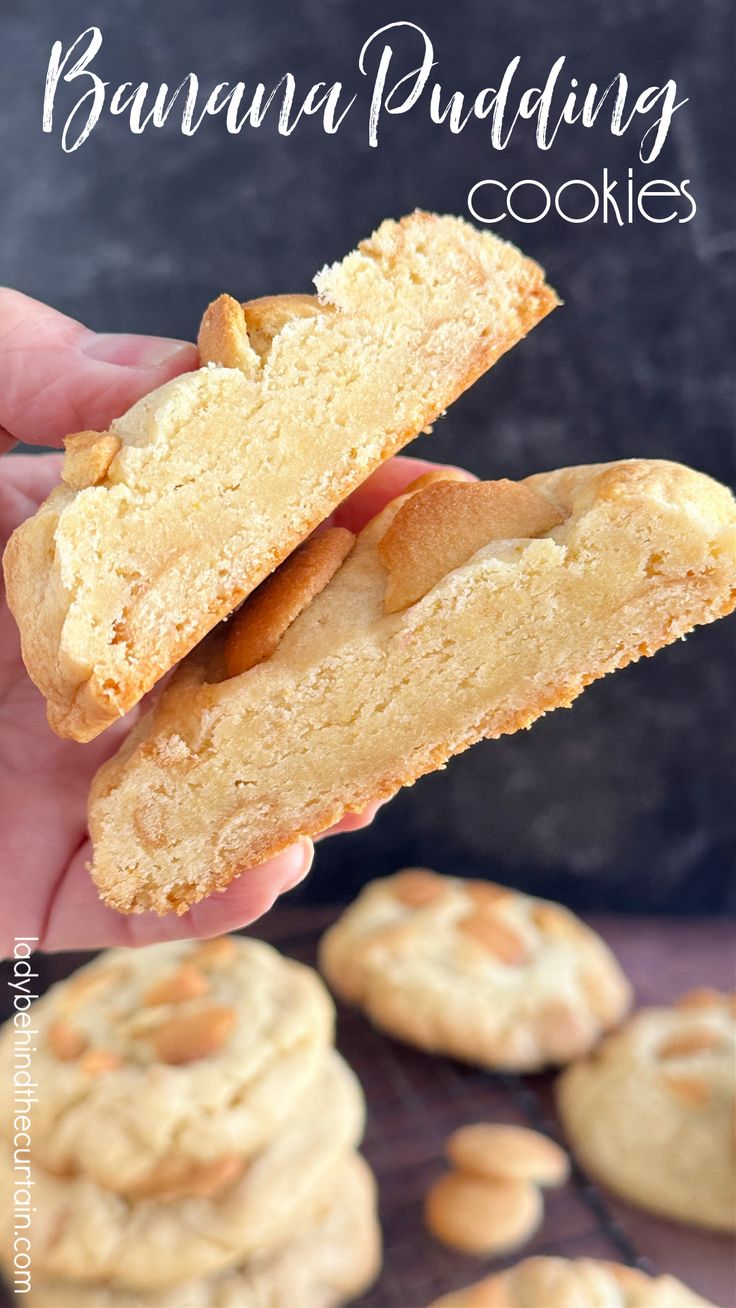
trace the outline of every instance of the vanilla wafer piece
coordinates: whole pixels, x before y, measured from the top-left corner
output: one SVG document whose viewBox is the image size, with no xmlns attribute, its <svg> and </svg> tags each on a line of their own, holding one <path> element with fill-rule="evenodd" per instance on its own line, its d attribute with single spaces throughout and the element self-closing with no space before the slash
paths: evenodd
<svg viewBox="0 0 736 1308">
<path fill-rule="evenodd" d="M 567 1181 L 570 1169 L 568 1156 L 563 1149 L 548 1137 L 530 1129 L 510 1124 L 480 1122 L 466 1125 L 457 1129 L 449 1138 L 446 1145 L 446 1154 L 456 1170 L 491 1179 L 528 1181 L 543 1187 L 559 1187 Z"/>
<path fill-rule="evenodd" d="M 419 488 L 401 507 L 377 548 L 388 572 L 385 599 L 386 613 L 397 612 L 418 601 L 454 568 L 462 564 L 491 541 L 509 538 L 531 538 L 543 535 L 562 523 L 565 517 L 550 499 L 524 483 L 505 480 L 484 482 L 461 482 L 443 478 Z"/>
<path fill-rule="evenodd" d="M 440 1242 L 461 1252 L 487 1257 L 510 1253 L 528 1242 L 541 1224 L 543 1212 L 541 1196 L 536 1186 L 525 1180 L 499 1180 L 453 1171 L 439 1178 L 430 1189 L 425 1200 L 425 1219 L 428 1230 Z"/>
<path fill-rule="evenodd" d="M 354 542 L 354 534 L 343 528 L 331 527 L 309 538 L 247 599 L 230 623 L 224 650 L 225 669 L 229 677 L 238 676 L 273 655 L 282 636 L 294 620 L 326 586 L 349 553 Z"/>
</svg>

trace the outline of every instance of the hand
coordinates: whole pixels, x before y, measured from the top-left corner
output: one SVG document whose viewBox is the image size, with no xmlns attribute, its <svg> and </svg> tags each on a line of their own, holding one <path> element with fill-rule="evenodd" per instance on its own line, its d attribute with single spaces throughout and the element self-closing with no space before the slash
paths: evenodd
<svg viewBox="0 0 736 1308">
<path fill-rule="evenodd" d="M 314 849 L 306 839 L 235 880 L 223 893 L 213 895 L 181 916 L 119 915 L 101 903 L 86 867 L 92 856 L 86 825 L 87 794 L 96 769 L 117 750 L 139 713 L 137 709 L 85 746 L 58 738 L 47 725 L 43 698 L 27 677 L 21 658 L 19 636 L 1 589 L 0 600 L 0 895 L 8 908 L 0 952 L 11 952 L 15 935 L 38 937 L 38 948 L 49 950 L 144 944 L 171 938 L 207 937 L 237 928 L 264 914 L 279 894 L 297 884 L 309 870 Z M 189 343 L 148 337 L 97 334 L 52 309 L 15 292 L 0 289 L 0 451 L 10 450 L 15 442 L 60 446 L 63 435 L 82 429 L 102 429 L 143 395 L 174 377 L 199 366 L 196 349 Z M 60 478 L 60 454 L 5 456 L 0 462 L 0 550 L 19 523 L 34 512 Z M 433 464 L 400 457 L 381 467 L 333 516 L 332 521 L 356 531 L 410 482 Z M 325 834 L 357 829 L 371 821 L 378 806 L 349 817 Z"/>
</svg>

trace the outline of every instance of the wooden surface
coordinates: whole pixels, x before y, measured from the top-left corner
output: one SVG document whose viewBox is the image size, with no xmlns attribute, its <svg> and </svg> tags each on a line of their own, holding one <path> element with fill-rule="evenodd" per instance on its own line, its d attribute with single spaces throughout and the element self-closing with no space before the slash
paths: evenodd
<svg viewBox="0 0 736 1308">
<path fill-rule="evenodd" d="M 456 1255 L 433 1241 L 423 1229 L 422 1200 L 430 1183 L 443 1170 L 442 1147 L 449 1132 L 472 1119 L 527 1123 L 561 1137 L 553 1109 L 552 1076 L 523 1077 L 493 1076 L 443 1059 L 426 1056 L 381 1036 L 359 1014 L 340 1009 L 337 1044 L 362 1080 L 368 1103 L 368 1127 L 364 1151 L 378 1175 L 385 1250 L 384 1268 L 378 1284 L 360 1301 L 360 1308 L 424 1308 L 437 1295 L 468 1283 L 516 1259 L 486 1262 Z M 545 1194 L 545 1219 L 539 1232 L 518 1257 L 533 1254 L 600 1257 L 675 1274 L 721 1308 L 736 1308 L 733 1249 L 730 1239 L 665 1222 L 614 1200 L 577 1172 L 565 1188 Z M 667 1002 L 694 985 L 733 987 L 733 929 L 729 923 L 713 921 L 672 921 L 644 918 L 600 918 L 592 921 L 612 946 L 635 984 L 638 1003 Z M 279 946 L 287 954 L 313 964 L 317 939 L 334 914 L 330 909 L 280 906 L 259 923 L 255 933 Z M 72 955 L 39 960 L 42 987 L 70 972 L 83 958 Z"/>
</svg>

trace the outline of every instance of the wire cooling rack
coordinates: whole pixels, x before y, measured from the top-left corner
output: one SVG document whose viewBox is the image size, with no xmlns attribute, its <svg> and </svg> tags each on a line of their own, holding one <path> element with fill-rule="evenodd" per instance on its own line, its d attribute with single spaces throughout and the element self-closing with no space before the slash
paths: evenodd
<svg viewBox="0 0 736 1308">
<path fill-rule="evenodd" d="M 359 1014 L 339 1006 L 337 1044 L 363 1083 L 368 1106 L 368 1126 L 363 1150 L 378 1177 L 385 1261 L 379 1282 L 360 1301 L 359 1308 L 424 1308 L 437 1296 L 470 1283 L 523 1257 L 535 1254 L 594 1257 L 639 1266 L 650 1272 L 671 1272 L 723 1308 L 736 1308 L 733 1249 L 730 1239 L 665 1222 L 614 1201 L 575 1167 L 566 1187 L 545 1191 L 545 1219 L 533 1240 L 515 1257 L 484 1261 L 455 1253 L 433 1240 L 425 1230 L 422 1213 L 424 1196 L 433 1180 L 444 1170 L 443 1145 L 450 1132 L 464 1123 L 482 1120 L 516 1123 L 546 1132 L 562 1142 L 561 1130 L 554 1111 L 553 1075 L 526 1077 L 492 1075 L 443 1058 L 431 1057 L 383 1036 Z M 635 985 L 638 1003 L 666 1002 L 698 984 L 733 988 L 733 929 L 729 923 L 635 918 L 601 918 L 592 923 L 610 943 Z M 283 907 L 258 924 L 258 933 L 294 957 L 314 965 L 318 937 L 339 910 Z"/>
<path fill-rule="evenodd" d="M 355 1308 L 425 1308 L 434 1298 L 508 1265 L 516 1259 L 483 1261 L 456 1254 L 434 1241 L 423 1228 L 422 1205 L 428 1187 L 444 1168 L 443 1145 L 450 1132 L 465 1122 L 484 1120 L 525 1124 L 562 1139 L 555 1113 L 552 1076 L 523 1077 L 490 1075 L 443 1058 L 431 1057 L 388 1039 L 372 1028 L 360 1014 L 339 1007 L 337 1044 L 363 1083 L 368 1106 L 368 1127 L 363 1149 L 378 1178 L 385 1259 L 381 1278 Z M 575 1168 L 569 1183 L 559 1190 L 545 1191 L 545 1218 L 538 1233 L 517 1257 L 539 1254 L 597 1257 L 675 1274 L 721 1308 L 736 1308 L 733 1249 L 727 1238 L 667 1223 L 615 1201 Z M 610 943 L 635 985 L 638 1003 L 667 1002 L 696 984 L 733 988 L 733 931 L 730 924 L 716 921 L 675 921 L 647 918 L 598 918 L 593 924 Z M 292 906 L 282 903 L 251 931 L 293 957 L 314 965 L 318 938 L 339 910 Z M 39 959 L 39 993 L 85 960 L 80 954 Z"/>
</svg>

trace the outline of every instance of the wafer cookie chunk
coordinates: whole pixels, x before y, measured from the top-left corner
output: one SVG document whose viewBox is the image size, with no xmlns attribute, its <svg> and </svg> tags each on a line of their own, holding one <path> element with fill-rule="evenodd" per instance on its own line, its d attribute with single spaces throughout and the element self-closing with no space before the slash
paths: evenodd
<svg viewBox="0 0 736 1308">
<path fill-rule="evenodd" d="M 736 1141 L 734 1137 L 736 1106 L 736 996 L 699 991 L 685 996 L 675 1006 L 639 1010 L 620 1031 L 609 1036 L 593 1057 L 569 1068 L 558 1083 L 558 1102 L 566 1134 L 583 1166 L 603 1184 L 630 1201 L 669 1218 L 724 1231 L 736 1229 Z"/>
<path fill-rule="evenodd" d="M 550 708 L 568 706 L 589 682 L 728 612 L 736 601 L 736 506 L 728 490 L 702 475 L 668 462 L 636 460 L 541 474 L 519 484 L 437 482 L 395 500 L 363 531 L 330 581 L 282 634 L 271 656 L 237 674 L 228 658 L 229 624 L 224 624 L 187 659 L 117 755 L 102 767 L 93 784 L 88 817 L 94 848 L 93 875 L 105 900 L 120 911 L 179 911 L 290 844 L 392 794 L 482 737 L 494 737 L 526 727 Z M 248 600 L 237 624 L 247 622 Z"/>
<path fill-rule="evenodd" d="M 638 1269 L 598 1260 L 586 1259 L 571 1260 L 554 1257 L 531 1257 L 512 1267 L 435 1301 L 429 1308 L 594 1308 L 663 1308 L 717 1308 L 673 1277 L 666 1275 L 652 1277 Z"/>
<path fill-rule="evenodd" d="M 24 660 L 30 675 L 47 698 L 49 722 L 59 734 L 88 741 L 136 703 L 149 688 L 266 577 L 371 471 L 435 420 L 449 404 L 558 303 L 540 268 L 510 245 L 457 219 L 416 212 L 399 222 L 387 221 L 359 249 L 315 277 L 317 296 L 271 296 L 244 304 L 224 295 L 206 311 L 199 335 L 201 367 L 145 397 L 105 432 L 81 432 L 68 439 L 61 484 L 8 544 L 5 561 L 8 602 L 20 628 Z"/>
<path fill-rule="evenodd" d="M 80 1175 L 132 1200 L 147 1198 L 164 1202 L 190 1195 L 214 1197 L 244 1175 L 251 1157 L 277 1133 L 321 1075 L 333 1032 L 333 1004 L 316 972 L 283 956 L 262 941 L 229 935 L 214 940 L 170 942 L 141 949 L 107 951 L 52 989 L 32 1007 L 35 1075 L 45 1089 L 35 1105 L 31 1149 L 34 1164 L 65 1178 Z M 0 1034 L 0 1078 L 12 1080 L 14 1051 L 12 1022 Z M 0 1123 L 0 1135 L 11 1129 L 10 1118 Z"/>
<path fill-rule="evenodd" d="M 429 1231 L 437 1240 L 459 1251 L 485 1257 L 498 1256 L 517 1250 L 531 1238 L 542 1223 L 543 1204 L 539 1189 L 527 1180 L 500 1180 L 454 1171 L 439 1178 L 429 1190 L 425 1203 L 425 1220 Z"/>
<path fill-rule="evenodd" d="M 549 1137 L 531 1129 L 509 1124 L 481 1122 L 463 1126 L 452 1133 L 446 1144 L 445 1151 L 451 1163 L 459 1170 L 482 1178 L 491 1179 L 528 1181 L 540 1186 L 553 1188 L 563 1185 L 569 1177 L 569 1160 L 564 1151 Z"/>
</svg>

